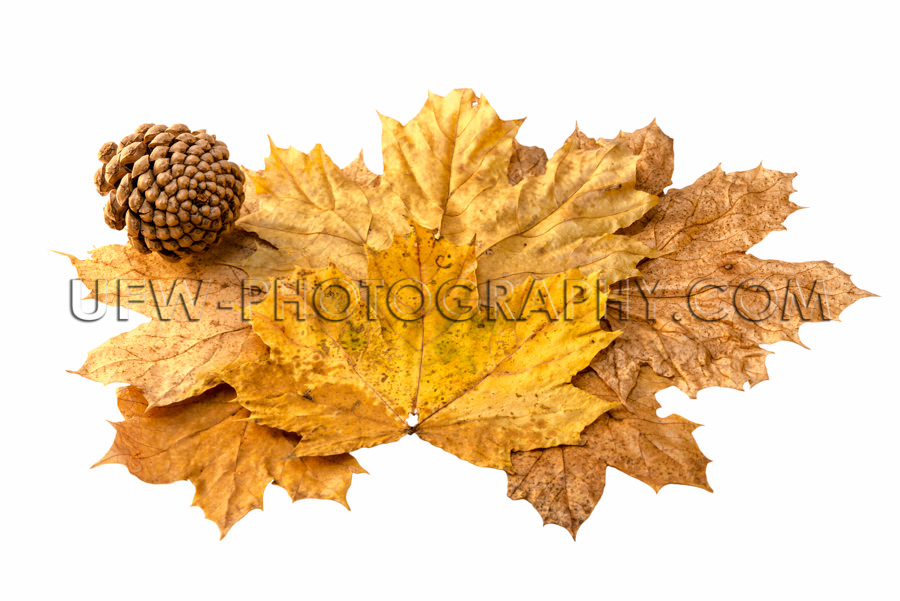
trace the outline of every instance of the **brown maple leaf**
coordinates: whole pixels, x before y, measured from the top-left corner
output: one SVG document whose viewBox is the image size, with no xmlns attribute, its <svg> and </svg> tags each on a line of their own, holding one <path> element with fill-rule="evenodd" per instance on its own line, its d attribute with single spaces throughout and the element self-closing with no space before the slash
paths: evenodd
<svg viewBox="0 0 900 601">
<path fill-rule="evenodd" d="M 854 286 L 848 275 L 824 261 L 795 263 L 758 258 L 745 252 L 772 231 L 784 229 L 781 222 L 798 207 L 790 201 L 792 175 L 759 167 L 746 172 L 726 173 L 717 168 L 686 188 L 667 191 L 656 208 L 625 231 L 662 253 L 639 264 L 642 276 L 612 286 L 607 317 L 610 329 L 625 331 L 613 347 L 598 355 L 591 367 L 623 398 L 627 397 L 645 364 L 693 397 L 701 389 L 715 385 L 741 389 L 745 383 L 755 384 L 767 378 L 764 361 L 768 352 L 759 346 L 785 340 L 801 344 L 797 332 L 803 323 L 837 319 L 845 307 L 871 294 Z"/>
<path fill-rule="evenodd" d="M 645 367 L 625 402 L 604 414 L 584 430 L 582 444 L 514 453 L 512 457 L 513 470 L 508 477 L 508 495 L 513 499 L 526 499 L 538 510 L 544 521 L 565 527 L 574 537 L 578 529 L 590 515 L 603 493 L 606 467 L 613 467 L 648 484 L 656 491 L 668 484 L 687 484 L 710 490 L 705 473 L 708 460 L 701 452 L 691 433 L 698 425 L 676 415 L 658 418 L 655 393 L 671 384 Z M 620 397 L 595 373 L 588 370 L 573 378 L 573 384 L 608 402 L 616 402 Z"/>
<path fill-rule="evenodd" d="M 620 132 L 616 139 L 626 141 L 638 159 L 636 165 L 636 185 L 637 189 L 659 196 L 672 182 L 671 178 L 674 170 L 674 147 L 673 140 L 663 132 L 653 120 L 649 125 L 630 133 Z"/>
<path fill-rule="evenodd" d="M 197 488 L 193 504 L 202 508 L 207 518 L 218 524 L 222 538 L 236 522 L 253 509 L 262 508 L 263 490 L 271 481 L 285 489 L 293 500 L 312 498 L 334 500 L 347 507 L 346 496 L 352 475 L 365 472 L 352 456 L 286 458 L 299 440 L 298 436 L 245 421 L 249 413 L 234 401 L 234 390 L 222 384 L 187 402 L 166 407 L 148 408 L 147 400 L 135 386 L 123 387 L 117 390 L 119 408 L 125 420 L 114 424 L 116 436 L 111 448 L 96 465 L 121 464 L 144 482 L 159 484 L 189 479 Z"/>
</svg>

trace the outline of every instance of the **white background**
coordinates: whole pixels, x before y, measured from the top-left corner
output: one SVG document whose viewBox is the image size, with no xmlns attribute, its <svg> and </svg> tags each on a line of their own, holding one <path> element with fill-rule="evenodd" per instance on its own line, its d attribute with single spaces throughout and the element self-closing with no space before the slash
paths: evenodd
<svg viewBox="0 0 900 601">
<path fill-rule="evenodd" d="M 14 3 L 4 8 L 2 21 L 2 229 L 4 344 L 0 491 L 1 594 L 10 600 L 81 594 L 93 599 L 320 599 L 324 598 L 707 599 L 896 599 L 898 551 L 897 328 L 898 121 L 896 16 L 881 3 L 718 4 L 517 2 L 504 7 L 483 1 L 446 3 L 336 2 L 325 8 L 261 3 Z M 117 415 L 113 390 L 68 373 L 81 365 L 88 350 L 139 322 L 82 324 L 67 315 L 67 285 L 75 270 L 51 248 L 83 256 L 91 246 L 123 242 L 126 234 L 106 229 L 92 181 L 98 147 L 148 121 L 205 127 L 228 143 L 233 159 L 249 168 L 262 169 L 269 133 L 278 144 L 307 151 L 318 142 L 341 165 L 363 148 L 371 169 L 381 171 L 378 111 L 405 122 L 422 106 L 428 90 L 443 94 L 456 87 L 473 87 L 507 119 L 527 116 L 519 141 L 554 151 L 577 123 L 591 137 L 612 137 L 654 119 L 676 142 L 675 187 L 683 187 L 719 163 L 728 171 L 764 166 L 797 173 L 795 202 L 805 207 L 753 251 L 759 256 L 789 260 L 828 259 L 881 297 L 859 301 L 837 322 L 804 326 L 801 335 L 811 350 L 780 342 L 767 362 L 771 379 L 748 391 L 706 390 L 694 401 L 672 389 L 660 395 L 665 409 L 706 425 L 695 432 L 702 450 L 714 460 L 707 473 L 715 493 L 673 485 L 659 492 L 611 469 L 604 498 L 574 543 L 562 528 L 546 526 L 527 502 L 508 500 L 503 473 L 473 466 L 415 438 L 357 453 L 370 475 L 356 477 L 349 494 L 352 513 L 326 500 L 291 503 L 282 489 L 269 487 L 264 512 L 253 511 L 220 543 L 216 526 L 190 505 L 194 487 L 184 482 L 160 487 L 142 483 L 118 466 L 87 469 L 109 448 Z"/>
</svg>

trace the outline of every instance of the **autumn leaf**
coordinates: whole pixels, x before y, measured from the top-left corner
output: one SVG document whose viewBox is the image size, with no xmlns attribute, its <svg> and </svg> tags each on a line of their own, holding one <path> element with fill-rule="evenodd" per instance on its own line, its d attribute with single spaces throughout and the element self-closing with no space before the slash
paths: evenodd
<svg viewBox="0 0 900 601">
<path fill-rule="evenodd" d="M 226 386 L 218 386 L 185 403 L 166 407 L 148 408 L 147 400 L 135 386 L 118 388 L 117 393 L 120 411 L 126 420 L 114 424 L 116 436 L 111 448 L 96 465 L 123 464 L 134 475 L 146 482 L 157 484 L 188 480 L 197 487 L 193 505 L 201 507 L 208 518 L 217 524 L 223 537 L 236 522 L 253 509 L 262 509 L 263 490 L 271 481 L 285 489 L 293 500 L 316 498 L 334 500 L 347 507 L 346 496 L 352 475 L 365 472 L 351 456 L 287 458 L 299 438 L 295 435 L 247 422 L 247 411 L 234 401 L 234 391 Z"/>
<path fill-rule="evenodd" d="M 853 285 L 848 275 L 823 261 L 794 263 L 758 258 L 745 252 L 772 231 L 784 229 L 781 222 L 797 208 L 790 200 L 792 175 L 759 167 L 750 171 L 726 173 L 716 168 L 685 189 L 667 191 L 657 208 L 625 231 L 663 254 L 639 264 L 643 276 L 613 285 L 607 317 L 610 329 L 625 331 L 613 347 L 597 356 L 591 367 L 623 398 L 628 396 L 642 365 L 647 365 L 693 397 L 701 389 L 716 385 L 739 389 L 749 382 L 752 386 L 767 378 L 764 359 L 770 353 L 759 346 L 785 340 L 800 344 L 798 329 L 803 323 L 837 319 L 842 310 L 857 300 L 871 295 Z"/>
<path fill-rule="evenodd" d="M 404 232 L 409 228 L 401 200 L 385 186 L 374 185 L 380 180 L 366 168 L 361 156 L 344 170 L 338 168 L 318 145 L 308 154 L 289 148 L 279 148 L 270 140 L 270 154 L 262 171 L 249 172 L 248 201 L 259 208 L 237 220 L 237 227 L 256 233 L 271 245 L 261 245 L 257 252 L 240 261 L 240 267 L 254 278 L 265 279 L 290 276 L 297 267 L 321 268 L 333 263 L 350 277 L 364 277 L 366 268 L 366 247 L 383 248 L 389 245 L 395 233 Z"/>
<path fill-rule="evenodd" d="M 217 375 L 236 388 L 237 398 L 255 422 L 302 435 L 294 451 L 297 456 L 335 454 L 384 443 L 411 433 L 477 465 L 508 469 L 510 451 L 577 442 L 581 430 L 613 405 L 571 385 L 570 379 L 616 336 L 601 329 L 598 315 L 606 296 L 595 292 L 597 275 L 582 278 L 576 271 L 524 283 L 492 310 L 479 305 L 474 283 L 457 297 L 446 297 L 447 284 L 470 281 L 475 269 L 474 245 L 456 245 L 432 231 L 414 224 L 411 232 L 383 251 L 369 251 L 368 281 L 384 281 L 386 287 L 374 302 L 343 287 L 335 294 L 350 300 L 339 308 L 351 314 L 337 321 L 322 316 L 338 312 L 338 307 L 323 312 L 318 292 L 348 278 L 334 267 L 307 274 L 304 321 L 275 313 L 279 310 L 273 301 L 254 306 L 251 324 L 272 352 L 266 360 L 238 365 Z M 422 282 L 422 288 L 398 297 L 390 292 L 394 282 Z M 577 299 L 565 282 L 581 279 L 589 298 Z M 413 427 L 406 423 L 411 415 L 419 420 Z M 422 300 L 431 298 L 435 304 L 427 307 Z"/>
<path fill-rule="evenodd" d="M 705 473 L 708 460 L 699 449 L 691 433 L 698 425 L 676 415 L 658 418 L 655 393 L 671 384 L 645 367 L 625 402 L 604 414 L 584 430 L 582 444 L 521 452 L 512 454 L 513 469 L 508 477 L 508 495 L 514 499 L 527 499 L 541 514 L 545 523 L 557 524 L 567 529 L 574 537 L 578 529 L 590 515 L 604 491 L 606 467 L 613 467 L 648 484 L 656 491 L 668 484 L 687 484 L 710 490 Z M 573 380 L 573 384 L 608 402 L 619 400 L 618 394 L 593 372 L 587 369 Z"/>
<path fill-rule="evenodd" d="M 649 125 L 629 133 L 622 132 L 615 138 L 627 143 L 637 157 L 635 181 L 637 189 L 655 195 L 661 195 L 665 189 L 672 183 L 672 176 L 674 169 L 674 144 L 672 138 L 666 135 L 653 120 Z"/>
<path fill-rule="evenodd" d="M 238 264 L 253 277 L 264 279 L 289 276 L 295 268 L 323 268 L 331 262 L 350 278 L 366 277 L 366 247 L 383 251 L 395 235 L 408 231 L 407 218 L 460 245 L 475 241 L 478 282 L 503 278 L 519 284 L 529 275 L 541 277 L 577 268 L 586 274 L 602 270 L 613 281 L 634 276 L 633 264 L 654 252 L 631 238 L 615 233 L 638 219 L 657 202 L 657 197 L 636 187 L 637 174 L 650 169 L 640 153 L 642 147 L 657 149 L 657 138 L 594 140 L 577 130 L 548 161 L 542 151 L 521 146 L 513 139 L 523 120 L 502 121 L 485 98 L 463 88 L 442 96 L 431 94 L 419 114 L 404 125 L 382 115 L 384 176 L 374 176 L 359 159 L 341 171 L 318 145 L 309 154 L 272 145 L 265 170 L 249 173 L 254 186 L 247 199 L 261 208 L 238 221 L 238 226 L 254 232 L 271 244 Z"/>
<path fill-rule="evenodd" d="M 253 253 L 256 243 L 249 235 L 236 232 L 211 252 L 176 263 L 163 260 L 156 254 L 140 254 L 129 246 L 111 245 L 94 249 L 86 261 L 67 255 L 90 292 L 88 296 L 114 307 L 120 306 L 150 317 L 151 321 L 113 338 L 90 352 L 83 366 L 74 373 L 102 383 L 129 383 L 140 388 L 151 406 L 165 406 L 199 394 L 218 383 L 205 377 L 210 372 L 236 362 L 248 361 L 264 355 L 267 350 L 238 310 L 242 302 L 244 273 L 222 262 L 234 262 Z"/>
<path fill-rule="evenodd" d="M 635 189 L 655 195 L 661 195 L 666 187 L 672 183 L 671 179 L 674 169 L 674 140 L 666 135 L 653 120 L 650 124 L 633 132 L 620 132 L 612 142 L 620 142 L 628 145 L 636 157 Z M 546 153 L 542 148 L 523 146 L 514 140 L 514 150 L 511 158 L 508 176 L 509 183 L 514 185 L 527 177 L 545 174 L 548 160 Z M 577 130 L 574 138 L 578 145 L 589 145 L 592 140 Z"/>
</svg>

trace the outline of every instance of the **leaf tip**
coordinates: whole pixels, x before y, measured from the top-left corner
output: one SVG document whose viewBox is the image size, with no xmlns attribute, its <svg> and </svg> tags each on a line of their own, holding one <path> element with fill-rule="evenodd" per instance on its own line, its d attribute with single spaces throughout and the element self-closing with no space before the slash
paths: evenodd
<svg viewBox="0 0 900 601">
<path fill-rule="evenodd" d="M 74 265 L 78 259 L 73 255 L 52 249 L 46 249 L 47 251 L 66 257 L 70 260 L 71 264 Z"/>
<path fill-rule="evenodd" d="M 114 459 L 121 454 L 117 452 L 115 441 L 106 453 L 105 453 L 103 457 L 90 466 L 89 470 L 99 466 L 120 463 Z M 116 427 L 116 423 L 108 421 L 113 427 Z"/>
</svg>

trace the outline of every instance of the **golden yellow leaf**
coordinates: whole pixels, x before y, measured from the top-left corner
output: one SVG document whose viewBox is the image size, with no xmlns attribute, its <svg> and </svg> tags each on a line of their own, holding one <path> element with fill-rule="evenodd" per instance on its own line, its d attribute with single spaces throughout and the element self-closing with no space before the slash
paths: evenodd
<svg viewBox="0 0 900 601">
<path fill-rule="evenodd" d="M 248 361 L 265 355 L 266 348 L 241 316 L 241 311 L 232 306 L 241 304 L 243 272 L 222 262 L 236 262 L 252 253 L 256 243 L 246 234 L 235 232 L 212 251 L 175 263 L 163 260 L 156 254 L 139 254 L 131 246 L 111 245 L 94 249 L 86 261 L 67 254 L 80 278 L 90 291 L 89 297 L 114 307 L 123 307 L 150 317 L 151 321 L 113 338 L 90 352 L 83 366 L 75 373 L 102 383 L 130 383 L 140 388 L 152 406 L 165 406 L 199 394 L 218 383 L 207 378 L 207 373 L 236 362 Z"/>
<path fill-rule="evenodd" d="M 384 281 L 384 288 L 375 299 L 334 283 L 349 279 L 334 267 L 306 274 L 305 320 L 298 320 L 272 301 L 253 306 L 252 326 L 272 352 L 266 360 L 238 365 L 217 375 L 236 388 L 238 399 L 257 423 L 301 434 L 295 455 L 335 454 L 388 442 L 410 432 L 477 465 L 509 469 L 509 452 L 576 442 L 583 427 L 614 405 L 572 386 L 569 380 L 616 336 L 601 330 L 599 319 L 606 295 L 597 291 L 598 274 L 583 277 L 575 271 L 540 280 L 529 280 L 514 289 L 502 306 L 479 306 L 475 285 L 453 289 L 451 284 L 470 281 L 475 268 L 474 245 L 456 245 L 415 224 L 411 232 L 383 251 L 369 251 L 368 281 Z M 583 299 L 565 282 L 584 281 Z M 328 309 L 328 290 L 339 305 Z M 352 313 L 341 319 L 322 318 L 343 313 Z M 407 425 L 409 416 L 417 416 L 418 424 Z"/>
<path fill-rule="evenodd" d="M 670 382 L 645 368 L 625 402 L 606 413 L 583 431 L 583 444 L 575 446 L 561 446 L 512 454 L 514 471 L 509 474 L 508 495 L 514 499 L 526 499 L 539 511 L 545 523 L 553 523 L 566 528 L 574 537 L 579 527 L 590 515 L 603 493 L 606 467 L 613 467 L 648 484 L 656 491 L 668 484 L 687 484 L 710 490 L 705 473 L 708 460 L 698 448 L 691 433 L 698 425 L 676 415 L 659 418 L 656 412 L 659 407 L 654 396 L 657 391 L 669 386 Z M 614 402 L 620 397 L 589 369 L 572 380 L 574 384 L 608 402 Z"/>
<path fill-rule="evenodd" d="M 299 438 L 295 435 L 247 422 L 247 411 L 234 401 L 234 391 L 226 386 L 218 386 L 185 403 L 159 408 L 148 408 L 147 401 L 137 387 L 129 386 L 118 389 L 119 407 L 125 421 L 114 424 L 116 436 L 111 448 L 97 464 L 123 464 L 134 475 L 146 482 L 157 484 L 188 480 L 197 487 L 193 504 L 202 508 L 207 518 L 217 524 L 223 537 L 233 525 L 251 510 L 261 508 L 264 488 L 272 481 L 286 490 L 292 499 L 315 498 L 334 500 L 347 507 L 346 496 L 352 475 L 365 472 L 351 456 L 287 458 Z"/>
</svg>

